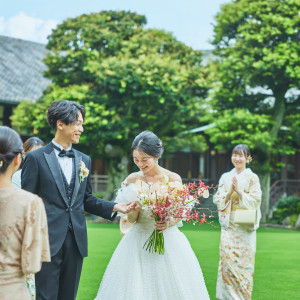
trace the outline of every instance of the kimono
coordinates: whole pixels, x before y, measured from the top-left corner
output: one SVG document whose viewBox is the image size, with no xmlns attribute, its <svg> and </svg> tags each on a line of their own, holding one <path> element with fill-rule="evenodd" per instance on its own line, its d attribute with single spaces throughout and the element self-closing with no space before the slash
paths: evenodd
<svg viewBox="0 0 300 300">
<path fill-rule="evenodd" d="M 258 176 L 251 171 L 251 169 L 246 169 L 238 174 L 234 168 L 229 172 L 222 175 L 220 179 L 218 189 L 213 200 L 218 207 L 219 215 L 219 221 L 221 226 L 220 259 L 218 273 L 216 295 L 217 299 L 233 300 L 251 299 L 253 287 L 253 279 L 255 258 L 256 246 L 256 230 L 259 226 L 259 222 L 261 217 L 260 207 L 261 201 L 261 190 Z M 255 225 L 245 224 L 234 224 L 235 211 L 242 209 L 257 209 L 257 219 Z M 225 203 L 226 196 L 231 187 L 233 177 L 237 178 L 239 189 L 242 193 L 241 199 L 235 191 L 229 200 Z"/>
</svg>

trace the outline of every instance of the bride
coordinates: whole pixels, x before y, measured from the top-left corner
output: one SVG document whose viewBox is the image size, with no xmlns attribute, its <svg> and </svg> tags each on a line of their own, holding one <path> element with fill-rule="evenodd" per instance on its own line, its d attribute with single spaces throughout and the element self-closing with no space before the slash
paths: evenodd
<svg viewBox="0 0 300 300">
<path fill-rule="evenodd" d="M 96 300 L 106 300 L 110 299 L 121 300 L 174 300 L 209 299 L 202 272 L 198 261 L 185 235 L 178 230 L 175 219 L 169 223 L 157 222 L 137 205 L 135 210 L 128 214 L 128 221 L 134 224 L 126 233 L 117 247 L 109 263 L 102 280 Z M 138 189 L 136 182 L 141 181 L 150 186 L 155 183 L 161 183 L 177 181 L 181 182 L 180 176 L 159 166 L 158 161 L 163 152 L 163 146 L 161 141 L 152 131 L 143 131 L 134 140 L 131 148 L 134 162 L 141 171 L 129 175 L 118 192 L 116 202 L 123 202 L 138 201 Z M 165 254 L 150 253 L 142 248 L 154 229 L 164 233 Z"/>
</svg>

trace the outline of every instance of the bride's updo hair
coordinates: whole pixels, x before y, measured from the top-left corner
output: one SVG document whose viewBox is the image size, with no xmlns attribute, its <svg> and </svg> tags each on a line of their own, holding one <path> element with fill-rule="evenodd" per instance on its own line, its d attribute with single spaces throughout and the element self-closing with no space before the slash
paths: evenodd
<svg viewBox="0 0 300 300">
<path fill-rule="evenodd" d="M 4 126 L 0 126 L 0 174 L 4 173 L 6 170 L 18 153 L 22 153 L 23 151 L 23 144 L 21 139 L 18 133 L 12 129 L 8 127 Z"/>
<path fill-rule="evenodd" d="M 137 150 L 145 153 L 151 156 L 156 158 L 160 158 L 162 155 L 164 150 L 162 142 L 153 132 L 149 131 L 143 131 L 135 137 L 131 147 L 131 151 Z"/>
</svg>

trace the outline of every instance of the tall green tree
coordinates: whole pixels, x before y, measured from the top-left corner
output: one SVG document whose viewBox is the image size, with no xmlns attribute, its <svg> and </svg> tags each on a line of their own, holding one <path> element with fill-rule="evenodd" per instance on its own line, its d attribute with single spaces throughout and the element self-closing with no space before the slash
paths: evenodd
<svg viewBox="0 0 300 300">
<path fill-rule="evenodd" d="M 210 131 L 211 139 L 220 147 L 226 144 L 227 148 L 237 142 L 247 141 L 250 147 L 254 147 L 259 155 L 260 166 L 259 170 L 263 192 L 262 213 L 265 221 L 269 208 L 270 175 L 273 165 L 272 160 L 275 154 L 282 153 L 291 154 L 295 152 L 299 146 L 299 140 L 293 140 L 293 130 L 298 126 L 291 124 L 291 120 L 299 118 L 300 114 L 299 90 L 300 70 L 299 57 L 300 49 L 299 36 L 300 14 L 299 16 L 300 2 L 295 0 L 236 0 L 222 6 L 216 17 L 216 24 L 214 28 L 214 37 L 215 53 L 218 58 L 216 64 L 216 79 L 213 95 L 215 112 L 214 121 L 221 126 Z M 225 127 L 223 117 L 228 118 L 229 122 L 236 117 L 234 121 L 235 126 L 230 133 L 219 135 L 215 132 Z M 238 119 L 239 114 L 244 116 L 244 119 Z M 257 123 L 253 124 L 254 119 Z"/>
<path fill-rule="evenodd" d="M 36 104 L 29 106 L 22 104 L 16 109 L 13 119 L 14 125 L 30 133 L 34 132 L 43 137 L 49 137 L 46 121 L 46 110 L 51 102 L 62 98 L 77 101 L 86 107 L 85 131 L 79 146 L 93 156 L 105 158 L 108 164 L 109 180 L 106 198 L 112 198 L 113 191 L 120 186 L 120 181 L 126 177 L 131 143 L 134 137 L 143 130 L 152 130 L 163 140 L 167 141 L 166 148 L 174 150 L 174 142 L 178 140 L 178 134 L 190 127 L 201 118 L 201 104 L 206 95 L 206 74 L 201 66 L 201 57 L 200 53 L 177 41 L 172 35 L 161 30 L 145 29 L 146 20 L 144 16 L 129 12 L 104 11 L 96 14 L 83 15 L 73 19 L 68 19 L 56 28 L 50 36 L 47 47 L 50 51 L 45 61 L 48 67 L 46 76 L 52 79 L 52 84 Z M 204 141 L 200 136 L 197 141 L 191 140 L 192 146 L 205 147 Z M 184 141 L 189 144 L 189 138 Z"/>
</svg>

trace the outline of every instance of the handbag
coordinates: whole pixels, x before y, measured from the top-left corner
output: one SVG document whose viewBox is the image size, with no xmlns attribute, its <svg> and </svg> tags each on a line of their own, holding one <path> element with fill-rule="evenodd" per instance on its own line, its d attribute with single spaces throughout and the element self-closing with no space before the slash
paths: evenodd
<svg viewBox="0 0 300 300">
<path fill-rule="evenodd" d="M 235 212 L 234 219 L 234 223 L 239 224 L 247 224 L 252 225 L 256 224 L 257 218 L 257 210 L 255 209 L 249 210 L 251 209 L 246 209 L 248 210 L 236 210 Z"/>
</svg>

